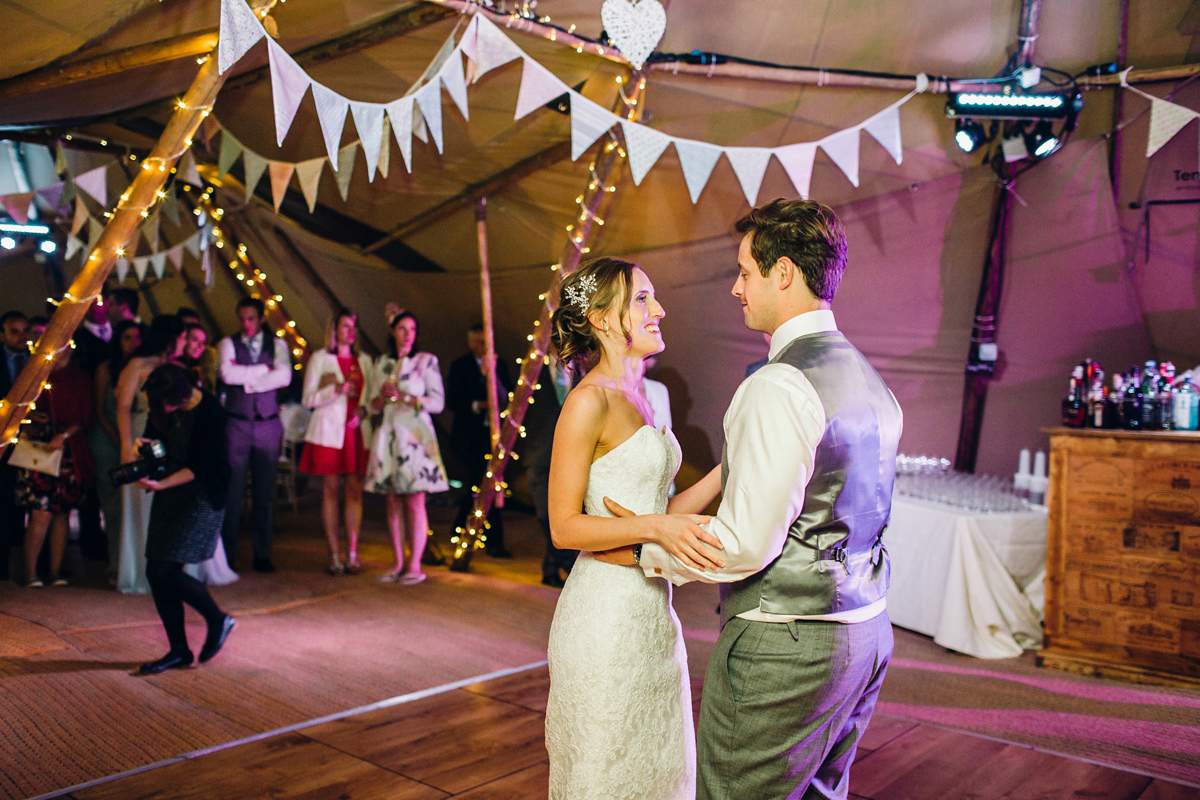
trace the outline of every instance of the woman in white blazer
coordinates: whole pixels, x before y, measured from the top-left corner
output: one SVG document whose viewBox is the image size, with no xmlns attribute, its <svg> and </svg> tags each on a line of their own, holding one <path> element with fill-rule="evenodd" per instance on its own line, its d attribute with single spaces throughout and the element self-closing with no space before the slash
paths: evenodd
<svg viewBox="0 0 1200 800">
<path fill-rule="evenodd" d="M 371 370 L 371 359 L 356 349 L 356 312 L 343 308 L 334 316 L 327 333 L 327 348 L 314 353 L 308 363 L 304 380 L 302 404 L 313 410 L 303 439 L 306 443 L 298 465 L 300 471 L 323 478 L 322 519 L 329 550 L 329 570 L 330 575 L 355 574 L 361 570 L 358 554 L 358 537 L 361 524 L 363 479 L 367 464 L 366 443 L 370 442 L 370 432 L 365 425 L 367 410 L 361 402 L 367 395 L 366 383 Z M 339 517 L 344 517 L 348 549 L 345 563 L 341 558 L 339 548 Z M 344 495 L 344 514 L 339 514 L 339 494 Z"/>
<path fill-rule="evenodd" d="M 389 352 L 376 360 L 369 385 L 368 406 L 379 418 L 369 450 L 366 486 L 368 491 L 385 495 L 388 527 L 392 537 L 396 560 L 395 568 L 380 579 L 410 585 L 425 580 L 421 559 L 427 541 L 428 525 L 425 494 L 449 489 L 431 416 L 443 410 L 446 400 L 437 357 L 417 349 L 418 322 L 413 314 L 403 310 L 390 318 Z"/>
</svg>

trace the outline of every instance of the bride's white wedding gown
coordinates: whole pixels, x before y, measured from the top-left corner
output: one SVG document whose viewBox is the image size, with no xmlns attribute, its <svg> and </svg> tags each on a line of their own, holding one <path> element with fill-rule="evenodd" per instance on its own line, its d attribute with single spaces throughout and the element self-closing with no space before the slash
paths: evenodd
<svg viewBox="0 0 1200 800">
<path fill-rule="evenodd" d="M 551 683 L 546 716 L 546 742 L 550 757 L 549 797 L 553 800 L 641 798 L 645 800 L 692 800 L 695 795 L 695 749 L 688 674 L 681 626 L 671 604 L 671 586 L 666 580 L 648 579 L 640 569 L 601 562 L 581 552 L 558 601 L 549 637 L 548 654 Z M 601 501 L 605 495 L 639 515 L 665 513 L 668 488 L 682 460 L 675 435 L 645 425 L 626 441 L 591 464 L 584 509 L 589 515 L 612 516 Z"/>
</svg>

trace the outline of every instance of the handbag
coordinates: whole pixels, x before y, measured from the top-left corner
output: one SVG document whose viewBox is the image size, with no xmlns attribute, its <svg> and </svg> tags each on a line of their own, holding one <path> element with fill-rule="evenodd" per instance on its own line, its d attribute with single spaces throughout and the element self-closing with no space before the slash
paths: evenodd
<svg viewBox="0 0 1200 800">
<path fill-rule="evenodd" d="M 13 447 L 8 461 L 9 465 L 58 477 L 60 472 L 62 454 L 65 447 L 52 451 L 48 450 L 45 443 L 38 442 L 21 435 Z"/>
</svg>

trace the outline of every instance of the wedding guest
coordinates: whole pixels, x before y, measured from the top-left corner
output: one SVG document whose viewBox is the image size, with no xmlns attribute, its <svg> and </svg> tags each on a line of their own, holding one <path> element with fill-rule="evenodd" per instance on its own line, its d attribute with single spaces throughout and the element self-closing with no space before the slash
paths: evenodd
<svg viewBox="0 0 1200 800">
<path fill-rule="evenodd" d="M 212 557 L 218 546 L 230 475 L 225 445 L 225 413 L 214 396 L 194 386 L 187 369 L 169 362 L 154 369 L 145 381 L 145 388 L 151 412 L 145 435 L 163 442 L 166 453 L 166 476 L 160 479 L 142 479 L 140 485 L 154 494 L 146 550 L 148 576 L 155 605 L 167 635 L 170 650 L 164 657 L 141 665 L 139 672 L 147 675 L 192 665 L 194 656 L 188 644 L 184 622 L 184 604 L 190 605 L 206 620 L 207 634 L 198 658 L 202 664 L 217 654 L 237 620 L 221 610 L 202 583 L 184 572 L 184 565 L 201 562 Z"/>
<path fill-rule="evenodd" d="M 186 344 L 186 337 L 183 325 L 175 315 L 159 315 L 152 320 L 141 345 L 120 373 L 115 392 L 117 405 L 116 418 L 120 444 L 120 464 L 129 463 L 139 457 L 135 442 L 143 435 L 150 407 L 142 385 L 154 369 L 168 362 L 178 363 Z M 124 593 L 147 593 L 150 589 L 145 572 L 145 550 L 152 496 L 143 488 L 128 484 L 120 488 L 122 513 L 118 549 L 117 589 Z"/>
<path fill-rule="evenodd" d="M 19 540 L 25 528 L 25 510 L 15 502 L 16 468 L 9 466 L 5 456 L 0 458 L 0 579 L 8 580 L 10 573 L 11 549 Z M 27 330 L 28 318 L 20 311 L 11 310 L 0 315 L 0 332 L 3 336 L 3 347 L 4 363 L 0 367 L 0 397 L 6 396 L 14 384 L 29 355 Z"/>
<path fill-rule="evenodd" d="M 417 350 L 418 323 L 413 313 L 402 311 L 390 320 L 389 352 L 376 360 L 368 384 L 370 409 L 382 415 L 371 442 L 366 475 L 366 490 L 385 495 L 388 527 L 391 534 L 396 560 L 395 568 L 380 579 L 410 585 L 423 581 L 422 556 L 428 536 L 426 493 L 445 491 L 449 488 L 431 416 L 442 411 L 446 401 L 437 356 Z"/>
<path fill-rule="evenodd" d="M 234 562 L 241 518 L 242 501 L 248 474 L 252 483 L 251 516 L 253 532 L 253 570 L 269 574 L 276 570 L 271 558 L 276 475 L 282 443 L 283 427 L 279 417 L 278 391 L 291 383 L 293 372 L 287 343 L 264 327 L 265 304 L 257 298 L 243 298 L 236 306 L 241 326 L 240 334 L 222 339 L 219 346 L 220 379 L 224 387 L 224 404 L 229 416 L 227 436 L 231 469 L 230 490 L 222 532 L 225 553 L 229 562 Z"/>
<path fill-rule="evenodd" d="M 451 442 L 467 470 L 467 487 L 480 486 L 486 473 L 487 459 L 492 450 L 484 360 L 486 356 L 486 340 L 483 326 L 477 323 L 469 330 L 467 340 L 469 352 L 452 362 L 449 369 L 446 389 L 447 405 L 454 414 L 450 435 Z M 503 526 L 500 509 L 493 507 L 487 516 L 489 528 L 485 545 L 485 553 L 491 557 L 510 558 L 512 554 L 505 548 Z M 474 497 L 469 491 L 462 499 L 452 530 L 463 528 L 474 504 Z M 507 366 L 502 359 L 496 358 L 497 389 L 501 397 L 506 397 L 510 386 Z"/>
<path fill-rule="evenodd" d="M 182 362 L 192 375 L 197 386 L 210 393 L 215 393 L 217 379 L 217 359 L 208 359 L 208 354 L 213 349 L 208 347 L 208 334 L 205 328 L 196 323 L 186 323 L 185 331 L 187 335 L 187 341 Z"/>
<path fill-rule="evenodd" d="M 328 573 L 332 575 L 357 574 L 361 569 L 358 553 L 358 538 L 362 515 L 362 495 L 367 456 L 364 442 L 369 441 L 370 433 L 364 426 L 367 409 L 362 403 L 366 377 L 372 369 L 371 358 L 357 351 L 356 338 L 357 313 L 343 307 L 332 318 L 326 334 L 326 348 L 313 353 L 305 372 L 302 401 L 312 412 L 304 437 L 305 444 L 298 465 L 299 472 L 322 477 L 322 520 L 329 551 Z M 342 560 L 339 547 L 339 494 L 344 504 L 343 516 L 348 547 L 346 562 Z"/>
<path fill-rule="evenodd" d="M 142 321 L 138 314 L 140 299 L 136 290 L 125 287 L 115 287 L 108 291 L 106 298 L 106 304 L 108 317 L 111 323 L 115 324 L 124 320 L 129 320 L 141 323 Z"/>
<path fill-rule="evenodd" d="M 36 408 L 29 412 L 30 425 L 22 432 L 51 451 L 63 450 L 57 475 L 23 469 L 18 471 L 17 494 L 19 503 L 29 510 L 29 521 L 25 532 L 24 551 L 26 587 L 43 587 L 43 577 L 57 587 L 68 584 L 61 571 L 67 541 L 70 510 L 79 507 L 86 489 L 94 479 L 94 467 L 86 436 L 81 435 L 92 422 L 93 412 L 91 378 L 72 360 L 70 348 L 65 348 L 56 357 L 47 388 L 41 394 Z M 37 575 L 37 560 L 48 533 L 49 537 L 48 576 Z"/>
<path fill-rule="evenodd" d="M 107 536 L 108 573 L 114 581 L 118 563 L 119 533 L 121 522 L 121 493 L 108 478 L 109 470 L 120 464 L 120 435 L 117 428 L 116 415 L 117 405 L 115 391 L 116 378 L 141 344 L 144 326 L 131 320 L 123 320 L 112 327 L 108 358 L 97 367 L 93 380 L 93 406 L 95 410 L 95 422 L 89 432 L 89 442 L 95 463 L 97 479 L 93 482 L 106 529 L 111 534 Z"/>
</svg>

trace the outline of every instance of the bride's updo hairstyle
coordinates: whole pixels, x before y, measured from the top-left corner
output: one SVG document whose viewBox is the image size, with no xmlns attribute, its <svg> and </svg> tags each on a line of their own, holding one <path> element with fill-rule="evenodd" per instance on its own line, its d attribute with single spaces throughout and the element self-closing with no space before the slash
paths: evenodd
<svg viewBox="0 0 1200 800">
<path fill-rule="evenodd" d="M 589 313 L 606 314 L 619 302 L 621 328 L 626 340 L 630 338 L 625 324 L 634 264 L 620 259 L 603 257 L 585 262 L 563 280 L 559 287 L 557 307 L 551 317 L 551 342 L 561 362 L 568 363 L 579 373 L 594 364 L 602 349 L 597 330 L 589 319 Z"/>
</svg>

